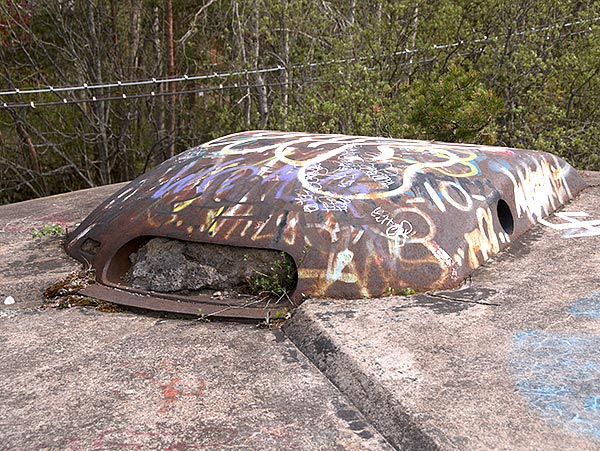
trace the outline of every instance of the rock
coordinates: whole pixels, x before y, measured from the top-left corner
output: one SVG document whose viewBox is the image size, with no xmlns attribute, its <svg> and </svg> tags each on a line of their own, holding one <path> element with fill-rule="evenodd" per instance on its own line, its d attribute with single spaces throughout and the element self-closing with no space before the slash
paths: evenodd
<svg viewBox="0 0 600 451">
<path fill-rule="evenodd" d="M 6 305 L 11 305 L 15 303 L 16 302 L 14 298 L 11 296 L 9 296 L 5 298 L 4 303 Z"/>
<path fill-rule="evenodd" d="M 161 292 L 175 292 L 187 290 L 193 291 L 205 289 L 220 290 L 234 289 L 238 291 L 246 291 L 249 279 L 257 273 L 268 274 L 273 272 L 273 262 L 281 258 L 281 253 L 277 251 L 258 249 L 253 249 L 203 243 L 185 242 L 163 238 L 154 238 L 130 256 L 131 264 L 130 276 L 132 287 L 140 289 Z"/>
<path fill-rule="evenodd" d="M 132 277 L 132 284 L 134 288 L 163 292 L 174 292 L 184 290 L 199 290 L 216 284 L 223 279 L 214 268 L 188 259 L 184 255 L 185 243 L 174 240 L 170 240 L 162 238 L 157 238 L 150 241 L 132 256 L 133 264 L 131 273 Z"/>
</svg>

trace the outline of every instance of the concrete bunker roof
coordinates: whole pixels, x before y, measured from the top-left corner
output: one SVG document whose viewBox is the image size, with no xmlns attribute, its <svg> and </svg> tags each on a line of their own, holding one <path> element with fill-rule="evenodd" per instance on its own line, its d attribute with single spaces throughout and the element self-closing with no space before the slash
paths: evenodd
<svg viewBox="0 0 600 451">
<path fill-rule="evenodd" d="M 181 311 L 213 303 L 208 297 L 192 301 L 150 292 L 153 301 L 146 301 L 123 280 L 128 267 L 128 255 L 150 237 L 165 237 L 178 240 L 255 249 L 271 249 L 289 254 L 297 265 L 298 283 L 290 298 L 293 305 L 308 297 L 359 298 L 377 297 L 407 287 L 421 291 L 453 288 L 492 255 L 501 250 L 584 188 L 585 183 L 571 166 L 552 154 L 536 151 L 497 147 L 369 137 L 264 131 L 249 131 L 222 137 L 179 154 L 140 177 L 106 200 L 67 238 L 66 249 L 74 258 L 92 263 L 100 283 L 93 294 L 120 303 L 164 310 Z M 223 316 L 264 316 L 264 310 L 232 307 Z"/>
</svg>

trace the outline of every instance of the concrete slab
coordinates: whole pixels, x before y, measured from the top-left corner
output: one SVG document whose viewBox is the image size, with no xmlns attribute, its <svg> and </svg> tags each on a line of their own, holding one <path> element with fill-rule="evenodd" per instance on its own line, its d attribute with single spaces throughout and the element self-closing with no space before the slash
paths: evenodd
<svg viewBox="0 0 600 451">
<path fill-rule="evenodd" d="M 202 322 L 130 313 L 107 314 L 83 308 L 60 311 L 39 309 L 42 288 L 78 267 L 62 251 L 60 238 L 31 239 L 31 228 L 54 223 L 70 228 L 118 186 L 106 187 L 0 207 L 0 450 L 183 450 L 206 449 L 265 450 L 383 450 L 395 448 L 409 450 L 590 450 L 600 448 L 600 217 L 600 173 L 583 173 L 590 186 L 578 198 L 476 272 L 462 290 L 416 296 L 350 301 L 310 300 L 302 305 L 285 328 L 285 333 L 260 329 L 248 324 Z M 1 303 L 7 295 L 16 298 L 12 306 Z M 336 385 L 330 383 L 311 361 Z"/>
<path fill-rule="evenodd" d="M 55 223 L 70 228 L 117 187 L 113 186 L 0 207 L 0 373 L 0 450 L 187 450 L 210 449 L 257 450 L 384 450 L 392 449 L 362 415 L 292 344 L 280 331 L 262 330 L 251 324 L 212 323 L 128 313 L 103 313 L 90 309 L 40 310 L 41 293 L 46 285 L 67 274 L 78 266 L 64 255 L 58 238 L 31 239 L 30 228 Z M 6 306 L 2 301 L 8 296 L 14 297 L 16 303 Z"/>
<path fill-rule="evenodd" d="M 461 290 L 417 296 L 348 301 L 310 300 L 304 303 L 284 329 L 288 336 L 354 403 L 397 449 L 415 450 L 596 450 L 600 447 L 600 251 L 600 178 L 597 173 L 585 173 L 585 178 L 591 186 L 560 211 L 477 271 Z"/>
<path fill-rule="evenodd" d="M 39 305 L 39 295 L 45 286 L 59 279 L 68 273 L 80 267 L 78 263 L 66 255 L 62 248 L 62 241 L 56 238 L 46 237 L 32 240 L 32 230 L 41 228 L 46 225 L 56 224 L 65 229 L 71 229 L 105 198 L 125 184 L 118 184 L 101 187 L 8 205 L 0 207 L 0 271 L 0 302 L 10 295 L 16 299 L 15 309 L 26 308 Z M 10 313 L 0 311 L 0 315 L 8 315 L 15 312 L 12 308 Z"/>
</svg>

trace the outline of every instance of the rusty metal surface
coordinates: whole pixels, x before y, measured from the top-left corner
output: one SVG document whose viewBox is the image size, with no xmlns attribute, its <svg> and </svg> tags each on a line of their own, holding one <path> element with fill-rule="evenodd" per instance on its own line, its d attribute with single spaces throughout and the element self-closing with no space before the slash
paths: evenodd
<svg viewBox="0 0 600 451">
<path fill-rule="evenodd" d="M 128 266 L 127 255 L 149 237 L 167 237 L 180 240 L 284 251 L 294 259 L 298 268 L 298 284 L 290 299 L 297 304 L 307 297 L 359 298 L 380 296 L 407 287 L 420 291 L 455 288 L 471 272 L 585 187 L 585 183 L 572 167 L 556 156 L 541 152 L 508 148 L 354 136 L 254 131 L 226 136 L 182 153 L 135 180 L 101 205 L 69 236 L 65 247 L 71 256 L 93 265 L 101 284 L 131 291 L 122 277 Z M 177 300 L 162 304 L 160 309 L 178 311 Z M 109 300 L 120 302 L 117 293 Z"/>
<path fill-rule="evenodd" d="M 254 319 L 264 319 L 267 311 L 274 312 L 289 308 L 289 304 L 278 303 L 277 306 L 263 306 L 228 303 L 226 299 L 218 300 L 210 296 L 205 296 L 190 298 L 166 294 L 158 296 L 129 289 L 125 290 L 100 284 L 92 284 L 81 291 L 84 295 L 99 299 L 111 300 L 122 305 L 156 311 L 169 311 L 183 314 L 211 316 L 229 318 Z"/>
</svg>

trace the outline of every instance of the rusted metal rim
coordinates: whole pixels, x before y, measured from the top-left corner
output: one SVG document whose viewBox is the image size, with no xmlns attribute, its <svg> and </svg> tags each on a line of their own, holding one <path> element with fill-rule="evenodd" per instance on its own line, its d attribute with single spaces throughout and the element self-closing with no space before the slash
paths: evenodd
<svg viewBox="0 0 600 451">
<path fill-rule="evenodd" d="M 239 299 L 229 298 L 223 298 L 216 300 L 212 297 L 207 295 L 192 297 L 187 297 L 179 295 L 171 295 L 163 293 L 150 293 L 130 288 L 125 289 L 99 284 L 91 284 L 80 292 L 84 295 L 126 306 L 155 311 L 171 312 L 202 317 L 256 319 L 262 319 L 282 317 L 294 307 L 289 301 L 281 301 L 272 305 L 256 304 L 251 302 L 239 303 Z"/>
</svg>

